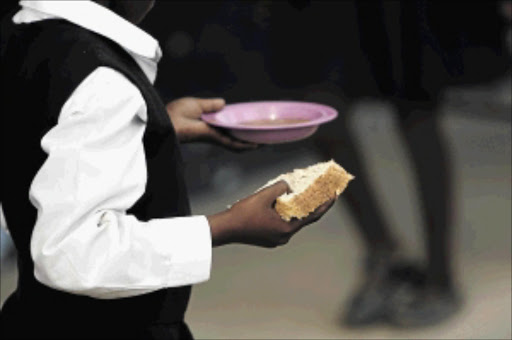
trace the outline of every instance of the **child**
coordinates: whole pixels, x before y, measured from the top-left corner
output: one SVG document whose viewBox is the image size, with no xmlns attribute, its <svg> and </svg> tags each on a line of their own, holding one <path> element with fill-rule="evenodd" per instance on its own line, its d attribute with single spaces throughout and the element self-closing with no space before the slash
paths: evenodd
<svg viewBox="0 0 512 340">
<path fill-rule="evenodd" d="M 191 285 L 207 280 L 210 274 L 212 246 L 236 243 L 273 247 L 283 244 L 302 227 L 319 219 L 333 203 L 324 205 L 308 218 L 285 223 L 271 206 L 277 197 L 288 190 L 287 185 L 281 182 L 235 204 L 228 210 L 209 216 L 191 216 L 180 157 L 179 141 L 209 140 L 234 149 L 248 149 L 255 146 L 234 140 L 204 124 L 200 119 L 201 113 L 221 109 L 225 102 L 221 99 L 184 98 L 164 106 L 152 85 L 161 53 L 156 41 L 136 26 L 153 6 L 151 1 L 20 1 L 21 8 L 2 29 L 2 78 L 3 92 L 2 155 L 4 160 L 1 201 L 9 228 L 18 252 L 19 278 L 17 290 L 8 299 L 1 311 L 1 338 L 127 338 L 184 339 L 193 338 L 184 321 Z"/>
</svg>

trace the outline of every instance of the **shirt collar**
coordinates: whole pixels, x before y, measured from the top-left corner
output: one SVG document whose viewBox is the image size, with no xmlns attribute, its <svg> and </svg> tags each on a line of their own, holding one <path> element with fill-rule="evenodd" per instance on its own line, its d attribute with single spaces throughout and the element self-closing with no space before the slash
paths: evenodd
<svg viewBox="0 0 512 340">
<path fill-rule="evenodd" d="M 26 1 L 19 1 L 22 7 L 32 9 L 54 17 L 61 18 L 101 35 L 106 37 L 122 46 L 126 50 L 151 61 L 157 63 L 162 56 L 162 51 L 156 39 L 136 26 L 120 16 L 106 8 L 94 2 L 90 1 L 63 0 L 59 1 Z"/>
</svg>

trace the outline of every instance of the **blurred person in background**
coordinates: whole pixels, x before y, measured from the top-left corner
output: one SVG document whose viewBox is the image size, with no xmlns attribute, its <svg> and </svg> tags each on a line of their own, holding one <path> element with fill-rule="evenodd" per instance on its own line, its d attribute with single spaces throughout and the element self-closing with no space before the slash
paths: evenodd
<svg viewBox="0 0 512 340">
<path fill-rule="evenodd" d="M 327 149 L 332 156 L 358 177 L 345 196 L 355 217 L 367 251 L 365 265 L 359 286 L 347 306 L 344 321 L 349 326 L 363 326 L 379 321 L 386 321 L 396 326 L 409 327 L 433 325 L 445 320 L 458 311 L 461 305 L 461 297 L 455 281 L 452 266 L 454 250 L 452 238 L 453 230 L 453 185 L 450 158 L 440 122 L 440 104 L 443 89 L 454 82 L 480 81 L 504 71 L 501 35 L 503 24 L 497 14 L 498 2 L 473 2 L 468 4 L 449 2 L 419 1 L 385 2 L 355 2 L 359 30 L 361 48 L 369 63 L 371 72 L 378 86 L 378 94 L 393 104 L 397 114 L 399 130 L 411 160 L 419 191 L 421 219 L 423 223 L 426 254 L 426 265 L 414 264 L 401 253 L 400 241 L 391 230 L 372 191 L 369 180 L 372 172 L 364 167 L 361 155 L 357 153 L 353 135 L 346 123 L 339 124 L 340 134 L 347 137 L 342 143 Z M 465 56 L 465 48 L 482 45 L 500 58 L 484 58 L 480 55 Z M 426 53 L 427 49 L 431 50 L 436 59 Z M 479 67 L 481 62 L 487 62 L 485 68 Z M 320 150 L 327 150 L 320 141 Z"/>
<path fill-rule="evenodd" d="M 364 269 L 357 287 L 347 306 L 342 322 L 351 326 L 363 326 L 384 320 L 399 327 L 427 326 L 439 323 L 456 313 L 461 308 L 461 295 L 453 272 L 453 183 L 449 150 L 440 124 L 442 95 L 447 87 L 463 83 L 485 82 L 504 75 L 510 66 L 509 56 L 504 51 L 504 31 L 510 24 L 502 14 L 507 12 L 509 2 L 495 1 L 462 3 L 458 2 L 400 1 L 324 2 L 290 0 L 266 5 L 267 15 L 262 29 L 252 28 L 248 21 L 240 24 L 235 17 L 230 24 L 237 23 L 231 31 L 244 44 L 254 41 L 265 56 L 265 66 L 274 87 L 274 93 L 265 93 L 266 98 L 299 97 L 312 89 L 333 88 L 334 83 L 340 90 L 339 95 L 346 103 L 338 109 L 342 114 L 313 138 L 314 142 L 324 157 L 333 157 L 356 177 L 348 191 L 343 195 L 360 231 L 366 253 Z M 396 113 L 399 131 L 411 161 L 418 190 L 426 258 L 425 264 L 417 263 L 404 254 L 400 238 L 392 233 L 371 185 L 371 177 L 376 169 L 367 169 L 357 146 L 357 138 L 350 124 L 351 117 L 348 107 L 363 97 L 380 98 L 392 104 Z M 250 12 L 241 5 L 230 12 Z M 259 94 L 267 89 L 258 89 Z"/>
<path fill-rule="evenodd" d="M 268 14 L 263 42 L 266 69 L 273 81 L 285 95 L 305 96 L 306 92 L 324 87 L 339 89 L 338 97 L 346 102 L 338 119 L 314 137 L 314 142 L 324 157 L 332 157 L 356 176 L 349 190 L 343 195 L 360 231 L 366 253 L 365 266 L 357 288 L 347 306 L 343 321 L 349 326 L 363 326 L 384 320 L 396 326 L 407 327 L 433 325 L 447 319 L 461 308 L 461 297 L 452 266 L 454 251 L 452 239 L 453 229 L 453 183 L 449 151 L 440 124 L 442 95 L 448 86 L 464 83 L 484 82 L 505 74 L 510 65 L 509 56 L 504 53 L 503 34 L 507 22 L 501 13 L 506 12 L 507 4 L 499 1 L 461 3 L 457 2 L 401 1 L 323 2 L 290 0 L 286 3 L 272 3 L 267 7 Z M 351 117 L 347 108 L 362 97 L 380 98 L 392 104 L 396 113 L 399 131 L 411 161 L 418 190 L 426 258 L 424 266 L 405 256 L 399 236 L 393 234 L 373 191 L 370 178 L 377 169 L 367 169 L 357 146 L 357 138 L 350 124 Z"/>
</svg>

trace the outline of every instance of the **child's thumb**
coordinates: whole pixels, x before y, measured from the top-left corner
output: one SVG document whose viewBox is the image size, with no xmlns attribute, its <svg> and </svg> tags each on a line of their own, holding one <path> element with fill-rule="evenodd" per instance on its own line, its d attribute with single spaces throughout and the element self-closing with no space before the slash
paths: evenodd
<svg viewBox="0 0 512 340">
<path fill-rule="evenodd" d="M 290 189 L 287 183 L 283 180 L 280 181 L 270 186 L 263 189 L 260 193 L 268 200 L 273 202 L 275 199 L 283 194 L 290 192 Z"/>
<path fill-rule="evenodd" d="M 222 98 L 213 98 L 211 99 L 198 99 L 198 101 L 204 113 L 205 112 L 212 112 L 217 111 L 221 109 L 225 106 L 225 100 Z"/>
</svg>

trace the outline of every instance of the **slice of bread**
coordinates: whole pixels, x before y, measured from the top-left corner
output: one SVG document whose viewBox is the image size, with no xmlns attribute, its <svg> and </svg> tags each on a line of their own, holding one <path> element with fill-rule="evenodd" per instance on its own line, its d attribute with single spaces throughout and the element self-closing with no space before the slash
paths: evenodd
<svg viewBox="0 0 512 340">
<path fill-rule="evenodd" d="M 319 163 L 302 169 L 296 169 L 289 173 L 283 174 L 268 182 L 264 187 L 271 185 L 281 180 L 285 180 L 288 184 L 292 192 L 287 194 L 284 194 L 277 198 L 275 206 L 276 210 L 285 221 L 289 221 L 293 218 L 301 219 L 307 216 L 318 208 L 322 204 L 334 198 L 336 198 L 344 191 L 348 184 L 354 177 L 333 160 Z"/>
</svg>

